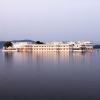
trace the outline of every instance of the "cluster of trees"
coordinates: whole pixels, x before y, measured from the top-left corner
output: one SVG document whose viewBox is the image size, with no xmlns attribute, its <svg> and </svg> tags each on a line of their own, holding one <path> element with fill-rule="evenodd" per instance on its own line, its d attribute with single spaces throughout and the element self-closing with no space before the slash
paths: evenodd
<svg viewBox="0 0 100 100">
<path fill-rule="evenodd" d="M 7 42 L 5 42 L 4 45 L 5 48 L 12 47 L 14 45 L 9 41 Z"/>
<path fill-rule="evenodd" d="M 34 43 L 39 44 L 44 44 L 44 43 L 40 41 L 37 41 Z"/>
</svg>

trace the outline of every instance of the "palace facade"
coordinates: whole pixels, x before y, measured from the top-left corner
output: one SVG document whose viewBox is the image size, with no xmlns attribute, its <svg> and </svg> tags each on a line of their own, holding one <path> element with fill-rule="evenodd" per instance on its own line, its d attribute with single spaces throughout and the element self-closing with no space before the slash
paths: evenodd
<svg viewBox="0 0 100 100">
<path fill-rule="evenodd" d="M 93 50 L 93 44 L 89 41 L 79 41 L 77 42 L 51 42 L 42 44 L 38 44 L 29 42 L 19 42 L 13 43 L 13 46 L 11 47 L 5 48 L 7 49 L 3 48 L 3 51 L 81 51 L 85 50 L 83 51 L 89 50 Z"/>
</svg>

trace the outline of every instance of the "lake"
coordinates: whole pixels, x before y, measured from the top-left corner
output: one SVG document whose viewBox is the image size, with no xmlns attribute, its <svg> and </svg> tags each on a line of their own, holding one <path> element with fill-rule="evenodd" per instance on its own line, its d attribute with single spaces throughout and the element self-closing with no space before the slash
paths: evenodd
<svg viewBox="0 0 100 100">
<path fill-rule="evenodd" d="M 5 53 L 0 51 L 0 100 L 100 100 L 100 50 L 95 50 L 92 52 L 87 52 L 83 53 L 77 52 L 70 53 L 66 52 L 19 52 L 12 52 Z"/>
</svg>

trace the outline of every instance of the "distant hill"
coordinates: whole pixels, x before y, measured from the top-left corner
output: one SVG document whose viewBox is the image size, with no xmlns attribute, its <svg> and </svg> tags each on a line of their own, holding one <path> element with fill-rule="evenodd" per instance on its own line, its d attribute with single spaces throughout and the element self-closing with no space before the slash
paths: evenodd
<svg viewBox="0 0 100 100">
<path fill-rule="evenodd" d="M 3 46 L 5 42 L 4 41 L 0 41 L 0 49 L 4 47 Z"/>
<path fill-rule="evenodd" d="M 28 39 L 24 40 L 13 40 L 10 42 L 30 42 L 35 43 L 35 41 L 31 40 L 26 40 Z"/>
<path fill-rule="evenodd" d="M 98 45 L 94 45 L 93 48 L 96 49 L 100 49 L 100 45 L 96 44 Z"/>
</svg>

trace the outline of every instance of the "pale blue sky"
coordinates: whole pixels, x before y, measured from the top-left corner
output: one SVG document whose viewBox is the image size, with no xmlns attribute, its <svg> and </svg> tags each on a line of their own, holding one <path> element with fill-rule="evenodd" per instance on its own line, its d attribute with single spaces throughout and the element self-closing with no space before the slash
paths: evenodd
<svg viewBox="0 0 100 100">
<path fill-rule="evenodd" d="M 5 40 L 24 39 L 41 40 L 45 41 L 50 40 L 94 40 L 99 41 L 100 35 L 100 0 L 0 0 L 0 40 Z"/>
</svg>

